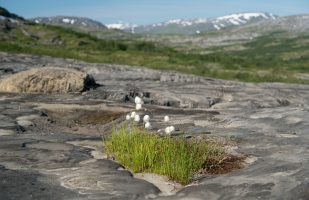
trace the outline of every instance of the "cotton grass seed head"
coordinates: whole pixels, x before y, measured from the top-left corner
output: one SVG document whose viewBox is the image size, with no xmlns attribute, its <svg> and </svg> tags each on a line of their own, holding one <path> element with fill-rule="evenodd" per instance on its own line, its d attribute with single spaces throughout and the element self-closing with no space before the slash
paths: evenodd
<svg viewBox="0 0 309 200">
<path fill-rule="evenodd" d="M 152 128 L 150 122 L 146 122 L 145 124 L 145 128 L 149 130 L 150 129 Z"/>
<path fill-rule="evenodd" d="M 131 118 L 134 118 L 136 116 L 136 112 L 131 112 Z"/>
<path fill-rule="evenodd" d="M 128 113 L 126 116 L 126 120 L 130 120 L 131 118 L 131 117 Z"/>
<path fill-rule="evenodd" d="M 142 109 L 142 104 L 138 103 L 137 105 L 136 103 L 136 110 L 138 111 Z"/>
<path fill-rule="evenodd" d="M 150 116 L 149 115 L 145 115 L 143 118 L 143 120 L 145 123 L 149 122 L 150 118 Z"/>
<path fill-rule="evenodd" d="M 165 128 L 165 133 L 169 135 L 173 133 L 175 131 L 175 127 L 173 126 L 169 126 Z"/>
<path fill-rule="evenodd" d="M 135 104 L 142 104 L 142 99 L 140 97 L 136 96 L 135 99 Z"/>
<path fill-rule="evenodd" d="M 137 113 L 134 118 L 135 123 L 136 122 L 140 122 L 140 117 Z"/>
</svg>

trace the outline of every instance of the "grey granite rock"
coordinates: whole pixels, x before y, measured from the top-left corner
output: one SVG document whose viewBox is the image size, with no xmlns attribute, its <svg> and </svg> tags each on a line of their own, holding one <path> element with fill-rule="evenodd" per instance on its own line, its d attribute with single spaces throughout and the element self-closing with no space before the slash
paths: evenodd
<svg viewBox="0 0 309 200">
<path fill-rule="evenodd" d="M 144 199 L 148 198 L 165 199 L 309 199 L 309 152 L 308 148 L 309 134 L 309 85 L 274 83 L 264 83 L 256 84 L 210 79 L 172 72 L 159 71 L 137 67 L 88 63 L 67 59 L 15 54 L 0 53 L 1 74 L 1 79 L 17 72 L 33 68 L 53 66 L 77 69 L 93 75 L 101 87 L 82 94 L 53 94 L 49 95 L 29 94 L 14 94 L 0 93 L 0 199 Z M 231 138 L 240 141 L 234 149 L 236 153 L 248 155 L 246 168 L 222 175 L 208 176 L 170 196 L 159 196 L 160 192 L 156 186 L 143 180 L 134 178 L 131 173 L 115 162 L 104 158 L 101 137 L 108 134 L 113 122 L 106 120 L 104 116 L 114 116 L 115 123 L 122 121 L 124 117 L 134 106 L 132 102 L 135 95 L 145 96 L 145 113 L 149 114 L 156 129 L 171 125 L 186 133 L 188 137 L 203 134 L 207 137 L 218 137 Z M 36 126 L 24 126 L 24 131 L 20 134 L 18 122 L 21 119 L 31 121 Z M 167 123 L 163 122 L 164 115 L 169 115 L 171 120 Z M 89 117 L 96 116 L 102 121 Z"/>
</svg>

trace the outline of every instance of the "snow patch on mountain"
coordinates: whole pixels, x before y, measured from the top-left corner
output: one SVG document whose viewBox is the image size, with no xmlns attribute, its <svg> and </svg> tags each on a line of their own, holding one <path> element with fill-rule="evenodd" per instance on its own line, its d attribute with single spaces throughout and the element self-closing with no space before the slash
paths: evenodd
<svg viewBox="0 0 309 200">
<path fill-rule="evenodd" d="M 62 22 L 67 23 L 74 24 L 75 20 L 73 19 L 64 18 L 63 20 L 62 18 Z"/>
<path fill-rule="evenodd" d="M 110 29 L 118 29 L 122 30 L 125 29 L 129 29 L 133 27 L 135 27 L 138 25 L 127 23 L 116 23 L 112 24 L 106 24 L 106 26 Z"/>
<path fill-rule="evenodd" d="M 139 26 L 138 25 L 129 23 L 123 23 L 119 22 L 121 23 L 106 24 L 106 27 L 109 29 L 113 29 L 124 30 L 128 31 L 132 33 L 134 33 L 135 28 Z"/>
<path fill-rule="evenodd" d="M 275 19 L 275 16 L 270 13 L 236 13 L 238 14 L 233 14 L 220 17 L 216 18 L 218 20 L 224 20 L 229 19 L 240 20 L 242 19 L 249 20 L 253 18 L 264 17 L 262 18 L 268 19 L 270 18 Z"/>
<path fill-rule="evenodd" d="M 187 26 L 191 26 L 195 24 L 202 24 L 207 22 L 209 20 L 205 19 L 197 18 L 199 19 L 173 19 L 165 22 L 155 23 L 157 24 L 152 24 L 153 27 L 165 26 L 172 25 L 178 25 L 186 27 Z"/>
<path fill-rule="evenodd" d="M 214 27 L 218 30 L 222 29 L 217 25 L 214 25 Z"/>
</svg>

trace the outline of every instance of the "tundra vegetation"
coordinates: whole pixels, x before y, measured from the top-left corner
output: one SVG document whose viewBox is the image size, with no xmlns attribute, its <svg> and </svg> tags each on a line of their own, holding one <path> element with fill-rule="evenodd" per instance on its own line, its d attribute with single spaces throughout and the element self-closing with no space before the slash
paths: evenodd
<svg viewBox="0 0 309 200">
<path fill-rule="evenodd" d="M 251 40 L 243 44 L 239 50 L 228 50 L 233 48 L 229 46 L 198 48 L 191 50 L 193 44 L 181 49 L 173 47 L 159 40 L 155 42 L 146 41 L 137 36 L 127 37 L 120 39 L 99 39 L 86 33 L 77 32 L 67 28 L 48 25 L 32 24 L 24 24 L 24 25 L 4 31 L 0 37 L 0 51 L 14 52 L 19 53 L 27 53 L 39 55 L 47 55 L 56 57 L 71 58 L 92 62 L 143 66 L 156 69 L 171 70 L 208 77 L 236 80 L 251 82 L 270 82 L 309 83 L 308 79 L 302 77 L 301 73 L 309 73 L 308 63 L 309 61 L 308 47 L 309 35 L 300 35 L 293 37 L 289 37 L 281 32 L 273 32 Z M 205 55 L 201 52 L 210 52 Z M 206 33 L 203 37 L 208 37 Z"/>
</svg>

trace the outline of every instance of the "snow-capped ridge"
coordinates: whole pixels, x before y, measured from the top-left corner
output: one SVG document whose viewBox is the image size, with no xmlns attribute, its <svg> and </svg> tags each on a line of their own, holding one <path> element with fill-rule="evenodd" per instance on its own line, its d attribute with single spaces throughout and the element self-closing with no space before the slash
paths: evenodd
<svg viewBox="0 0 309 200">
<path fill-rule="evenodd" d="M 249 20 L 253 18 L 257 18 L 260 17 L 267 19 L 276 19 L 276 18 L 273 14 L 269 13 L 265 13 L 259 12 L 261 13 L 238 13 L 224 16 L 216 18 L 217 20 L 221 20 L 230 19 L 239 20 L 243 19 L 245 20 Z"/>
<path fill-rule="evenodd" d="M 233 14 L 215 18 L 211 18 L 207 19 L 207 18 L 187 19 L 175 19 L 164 22 L 163 22 L 151 25 L 155 27 L 160 26 L 165 26 L 173 24 L 178 25 L 185 26 L 189 26 L 199 24 L 212 23 L 214 27 L 223 27 L 227 26 L 223 23 L 229 23 L 234 25 L 238 25 L 245 24 L 252 20 L 256 19 L 261 20 L 266 19 L 264 20 L 270 19 L 275 20 L 277 17 L 270 13 L 264 13 L 260 12 L 262 13 L 241 13 Z"/>
<path fill-rule="evenodd" d="M 160 33 L 175 34 L 183 33 L 192 34 L 199 34 L 206 31 L 214 31 L 233 26 L 239 26 L 254 22 L 266 20 L 276 20 L 278 17 L 270 13 L 258 12 L 251 13 L 240 13 L 232 14 L 214 18 L 206 18 L 184 19 L 174 19 L 163 22 L 146 25 L 139 26 L 131 28 L 134 32 L 139 33 L 157 33 L 162 34 Z M 126 30 L 125 28 L 121 30 Z"/>
<path fill-rule="evenodd" d="M 270 13 L 235 13 L 237 14 L 233 14 L 215 18 L 213 20 L 212 19 L 213 23 L 221 23 L 219 26 L 222 26 L 222 23 L 230 23 L 228 24 L 235 25 L 240 25 L 245 24 L 251 21 L 271 20 L 275 20 L 277 17 Z M 219 25 L 217 24 L 216 24 L 217 26 Z"/>
<path fill-rule="evenodd" d="M 97 21 L 87 18 L 83 17 L 67 16 L 57 16 L 53 17 L 39 17 L 31 19 L 29 20 L 39 24 L 46 24 L 70 26 L 78 26 L 82 27 L 93 28 L 106 29 L 106 27 L 101 23 Z"/>
</svg>

